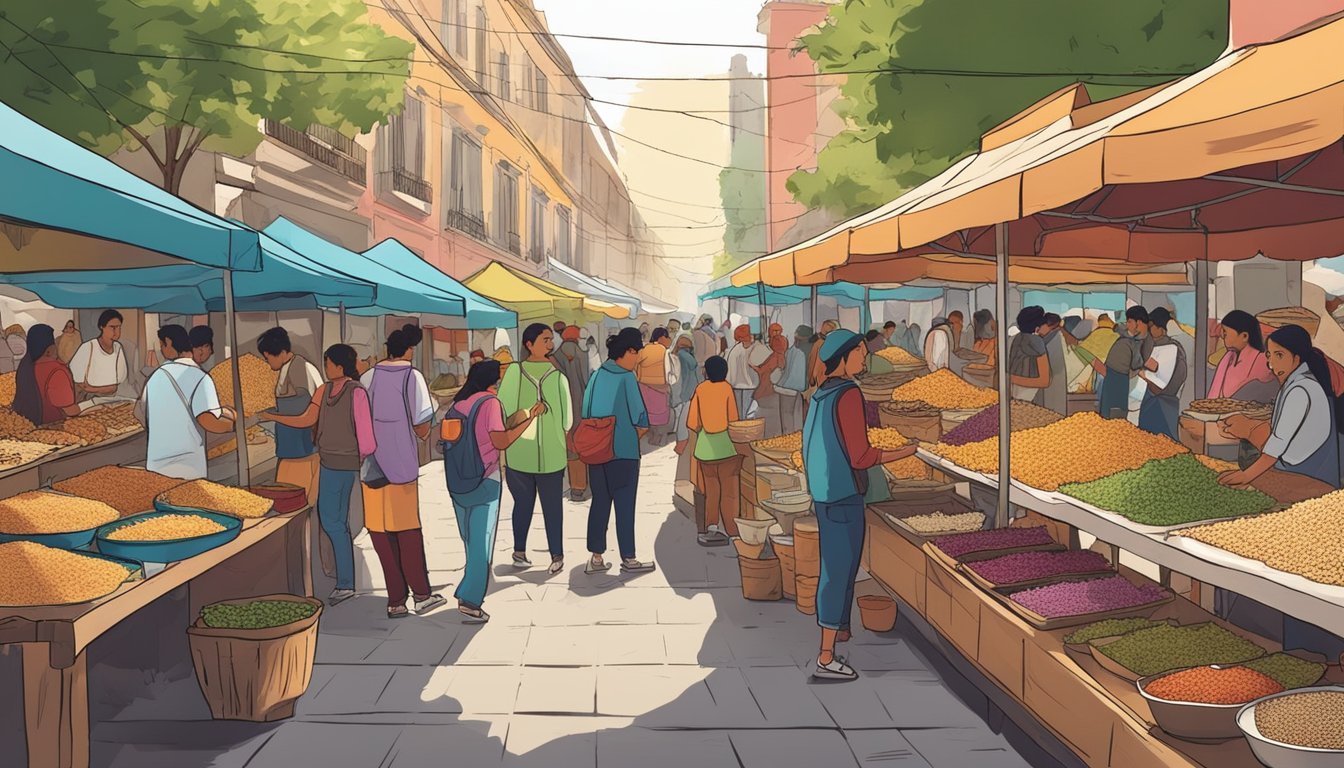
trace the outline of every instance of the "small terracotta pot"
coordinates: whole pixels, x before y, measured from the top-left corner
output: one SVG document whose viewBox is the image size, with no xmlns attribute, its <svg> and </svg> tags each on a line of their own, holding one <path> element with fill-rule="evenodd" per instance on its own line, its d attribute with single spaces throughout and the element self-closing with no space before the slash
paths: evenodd
<svg viewBox="0 0 1344 768">
<path fill-rule="evenodd" d="M 861 622 L 865 629 L 875 632 L 888 632 L 894 628 L 897 617 L 897 606 L 893 598 L 883 595 L 867 595 L 856 598 L 860 610 Z"/>
</svg>

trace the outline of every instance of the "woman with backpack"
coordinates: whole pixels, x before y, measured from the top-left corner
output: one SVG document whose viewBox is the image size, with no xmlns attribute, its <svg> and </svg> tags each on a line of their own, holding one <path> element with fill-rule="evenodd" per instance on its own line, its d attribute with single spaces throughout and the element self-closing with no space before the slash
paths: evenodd
<svg viewBox="0 0 1344 768">
<path fill-rule="evenodd" d="M 527 556 L 526 546 L 536 504 L 540 500 L 551 560 L 549 572 L 554 575 L 564 568 L 563 515 L 564 472 L 568 463 L 567 434 L 573 422 L 569 382 L 557 368 L 551 356 L 555 348 L 553 330 L 543 323 L 532 323 L 522 333 L 522 347 L 526 355 L 521 363 L 509 366 L 498 387 L 498 402 L 506 416 L 506 425 L 527 420 L 529 410 L 539 403 L 545 403 L 545 410 L 506 450 L 504 477 L 514 501 L 513 521 L 514 547 L 512 561 L 516 568 L 525 569 L 533 566 Z"/>
<path fill-rule="evenodd" d="M 369 395 L 376 445 L 374 454 L 365 460 L 360 472 L 366 526 L 383 570 L 388 593 L 388 618 L 406 617 L 408 592 L 413 597 L 415 613 L 424 614 L 447 602 L 441 595 L 432 592 L 428 575 L 418 498 L 419 442 L 428 437 L 435 408 L 424 378 L 412 365 L 414 352 L 423 339 L 423 331 L 410 323 L 386 337 L 387 357 L 365 373 L 360 380 Z"/>
<path fill-rule="evenodd" d="M 354 557 L 349 514 L 351 498 L 363 458 L 373 454 L 376 446 L 368 394 L 358 380 L 358 355 L 352 347 L 338 343 L 328 348 L 323 356 L 328 383 L 317 387 L 305 412 L 297 415 L 283 415 L 274 411 L 263 412 L 258 417 L 290 428 L 307 430 L 316 427 L 315 444 L 320 463 L 318 480 L 317 509 L 320 526 L 332 546 L 336 583 L 328 601 L 332 606 L 355 595 Z"/>
<path fill-rule="evenodd" d="M 455 397 L 446 419 L 459 421 L 460 429 L 455 437 L 444 441 L 443 449 L 446 478 L 466 556 L 463 577 L 455 593 L 459 611 L 470 624 L 483 624 L 490 619 L 482 608 L 489 581 L 501 499 L 500 453 L 510 448 L 548 410 L 544 401 L 535 402 L 516 426 L 506 428 L 497 389 L 500 382 L 500 362 L 487 359 L 470 367 L 465 384 Z"/>
</svg>

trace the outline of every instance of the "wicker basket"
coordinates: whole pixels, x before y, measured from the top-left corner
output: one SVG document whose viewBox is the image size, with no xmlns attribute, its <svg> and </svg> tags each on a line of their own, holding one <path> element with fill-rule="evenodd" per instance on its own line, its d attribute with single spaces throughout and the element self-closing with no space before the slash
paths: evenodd
<svg viewBox="0 0 1344 768">
<path fill-rule="evenodd" d="M 1269 310 L 1259 313 L 1256 317 L 1261 324 L 1272 328 L 1277 328 L 1289 325 L 1298 325 L 1307 331 L 1309 335 L 1314 337 L 1319 329 L 1321 320 L 1318 314 L 1302 307 L 1288 307 Z"/>
<path fill-rule="evenodd" d="M 764 438 L 765 424 L 765 419 L 747 419 L 730 422 L 728 426 L 728 434 L 731 441 L 740 444 L 747 444 Z"/>
</svg>

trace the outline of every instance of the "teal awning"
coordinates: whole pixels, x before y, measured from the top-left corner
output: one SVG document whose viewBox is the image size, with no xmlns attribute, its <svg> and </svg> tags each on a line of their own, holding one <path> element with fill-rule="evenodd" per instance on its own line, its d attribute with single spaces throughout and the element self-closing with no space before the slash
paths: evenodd
<svg viewBox="0 0 1344 768">
<path fill-rule="evenodd" d="M 73 309 L 96 309 L 110 306 L 173 314 L 200 314 L 224 310 L 224 286 L 222 270 L 197 264 L 178 264 L 142 268 L 0 273 L 0 282 L 28 289 L 50 306 Z M 375 285 L 327 265 L 321 257 L 299 252 L 263 233 L 258 236 L 262 254 L 260 271 L 233 272 L 235 306 L 238 311 L 277 311 L 334 308 L 341 304 L 364 306 L 372 304 L 377 294 Z"/>
<path fill-rule="evenodd" d="M 871 301 L 927 301 L 943 296 L 943 288 L 902 286 L 894 288 L 868 288 L 867 298 Z M 802 286 L 774 287 L 764 286 L 766 305 L 790 305 L 811 299 L 811 288 Z M 865 286 L 844 282 L 816 286 L 817 295 L 862 305 L 865 299 Z M 699 296 L 702 302 L 716 299 L 725 298 L 756 304 L 760 302 L 761 284 L 742 286 L 726 286 Z"/>
<path fill-rule="evenodd" d="M 818 295 L 847 300 L 855 304 L 862 304 L 866 299 L 872 302 L 899 301 L 927 301 L 943 296 L 943 289 L 932 287 L 918 287 L 904 286 L 893 288 L 873 288 L 865 289 L 865 286 L 846 282 L 818 286 L 817 291 Z"/>
<path fill-rule="evenodd" d="M 14 251 L 0 250 L 0 271 L 11 272 L 41 264 L 67 269 L 174 263 L 170 257 L 212 267 L 255 272 L 262 264 L 257 232 L 200 209 L 45 128 L 5 105 L 0 103 L 0 218 L 40 230 L 28 243 Z M 131 255 L 125 247 L 90 248 L 88 244 L 72 245 L 82 235 L 145 250 Z"/>
<path fill-rule="evenodd" d="M 598 278 L 587 275 L 560 262 L 553 258 L 548 258 L 549 273 L 548 278 L 558 285 L 578 292 L 590 297 L 623 307 L 629 308 L 631 319 L 637 316 L 641 313 L 642 302 L 638 297 Z"/>
<path fill-rule="evenodd" d="M 761 300 L 762 285 L 758 284 L 744 286 L 725 286 L 702 295 L 699 297 L 702 302 L 716 299 L 727 298 L 748 303 L 759 304 Z M 781 287 L 763 286 L 766 305 L 790 305 L 809 300 L 811 296 L 811 288 L 796 286 Z"/>
<path fill-rule="evenodd" d="M 454 305 L 452 311 L 442 311 L 446 307 L 441 301 L 439 309 L 409 310 L 411 314 L 427 314 L 440 316 L 438 322 L 444 327 L 455 327 L 459 325 L 468 329 L 515 328 L 519 322 L 516 314 L 473 291 L 427 262 L 396 239 L 388 239 L 361 253 L 367 264 L 380 265 L 397 275 L 402 289 L 419 292 L 420 298 L 419 306 L 426 307 L 425 298 L 429 296 L 445 297 Z M 355 315 L 378 315 L 387 313 L 379 310 L 384 304 L 384 298 L 380 292 L 378 307 L 353 309 Z"/>
</svg>

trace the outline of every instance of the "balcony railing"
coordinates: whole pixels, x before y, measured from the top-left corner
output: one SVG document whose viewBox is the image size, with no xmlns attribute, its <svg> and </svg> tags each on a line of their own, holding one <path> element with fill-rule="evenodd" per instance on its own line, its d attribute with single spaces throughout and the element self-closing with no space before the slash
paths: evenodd
<svg viewBox="0 0 1344 768">
<path fill-rule="evenodd" d="M 393 190 L 410 196 L 416 199 L 427 203 L 432 202 L 432 185 L 427 181 L 421 178 L 416 174 L 404 168 L 394 167 L 392 171 L 392 186 Z"/>
<path fill-rule="evenodd" d="M 448 212 L 447 227 L 460 231 L 478 240 L 483 241 L 487 239 L 485 222 L 481 216 L 461 210 L 454 210 Z"/>
<path fill-rule="evenodd" d="M 299 131 L 288 125 L 269 119 L 265 121 L 265 134 L 281 143 L 302 153 L 315 161 L 332 169 L 354 182 L 362 185 L 366 183 L 367 165 L 367 152 L 352 139 L 324 126 L 312 125 L 305 131 Z"/>
<path fill-rule="evenodd" d="M 511 232 L 507 234 L 506 241 L 507 250 L 513 254 L 521 257 L 522 253 L 521 246 L 521 239 L 519 234 L 515 232 Z"/>
</svg>

